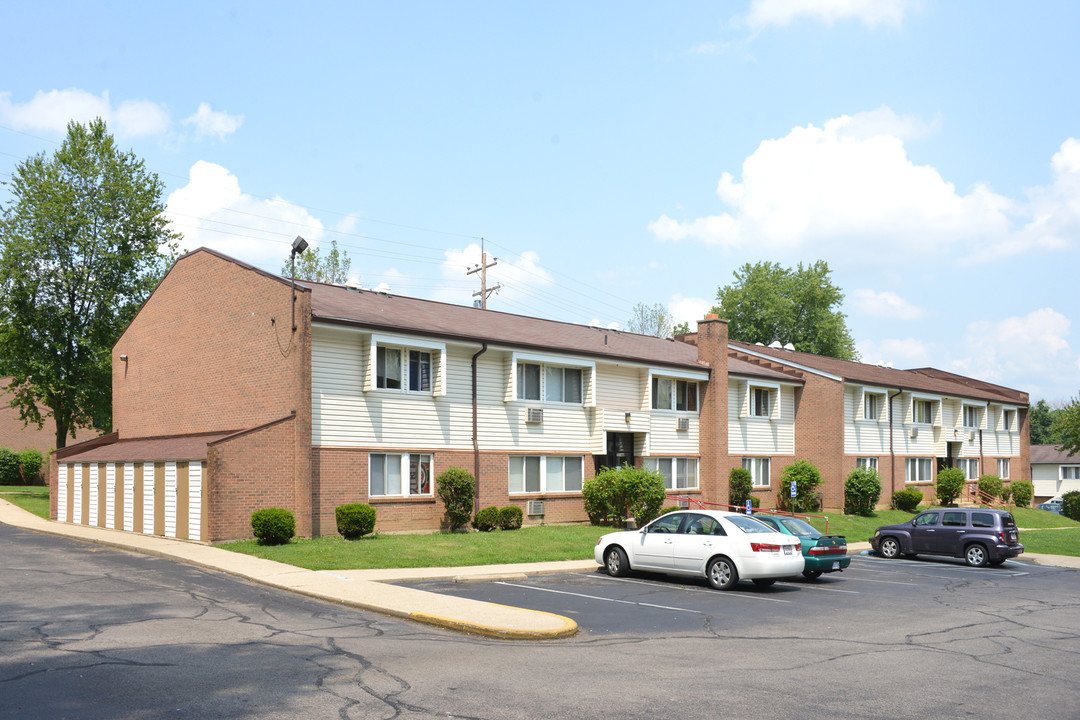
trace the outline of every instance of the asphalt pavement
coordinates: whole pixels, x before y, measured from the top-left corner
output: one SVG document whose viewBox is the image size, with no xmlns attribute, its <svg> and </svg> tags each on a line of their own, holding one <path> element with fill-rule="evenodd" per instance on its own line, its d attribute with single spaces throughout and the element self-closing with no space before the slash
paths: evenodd
<svg viewBox="0 0 1080 720">
<path fill-rule="evenodd" d="M 340 604 L 464 632 L 502 639 L 554 639 L 573 636 L 579 628 L 572 619 L 560 615 L 403 587 L 394 583 L 452 579 L 459 582 L 479 582 L 520 579 L 527 576 L 596 570 L 594 560 L 458 567 L 361 570 L 315 571 L 221 549 L 202 543 L 45 520 L 0 498 L 0 523 L 25 529 L 179 561 L 187 564 L 216 570 L 265 585 Z M 1040 564 L 1080 568 L 1080 558 L 1024 553 L 1023 559 Z M 849 553 L 869 550 L 869 542 L 849 542 Z"/>
</svg>

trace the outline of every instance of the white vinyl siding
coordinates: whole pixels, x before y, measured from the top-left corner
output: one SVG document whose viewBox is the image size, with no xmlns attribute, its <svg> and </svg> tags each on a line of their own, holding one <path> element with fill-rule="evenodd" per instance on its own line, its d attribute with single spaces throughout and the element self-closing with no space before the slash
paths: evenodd
<svg viewBox="0 0 1080 720">
<path fill-rule="evenodd" d="M 69 477 L 68 470 L 69 466 L 65 463 L 58 463 L 58 470 L 57 497 L 57 520 L 61 522 L 66 522 L 67 517 L 68 499 L 68 489 Z"/>
<path fill-rule="evenodd" d="M 729 452 L 734 455 L 749 454 L 774 455 L 794 455 L 794 433 L 795 417 L 794 388 L 786 385 L 779 386 L 776 393 L 780 399 L 773 409 L 776 414 L 770 419 L 748 417 L 749 397 L 746 380 L 730 379 L 728 389 L 728 430 Z"/>
<path fill-rule="evenodd" d="M 844 454 L 859 456 L 880 456 L 889 452 L 889 442 L 890 426 L 888 420 L 888 396 L 886 392 L 855 385 L 844 385 Z M 876 405 L 878 415 L 875 421 L 866 419 L 868 400 L 871 396 L 876 400 L 869 400 L 869 404 Z M 901 432 L 901 424 L 896 424 L 896 433 L 898 438 Z M 894 409 L 898 406 L 894 397 Z"/>
<path fill-rule="evenodd" d="M 643 376 L 648 375 L 643 368 L 626 367 L 603 364 L 597 366 L 596 391 L 596 406 L 610 409 L 630 411 L 642 411 L 646 409 Z"/>
<path fill-rule="evenodd" d="M 697 458 L 662 458 L 650 457 L 645 459 L 644 464 L 646 469 L 659 472 L 664 478 L 665 489 L 696 489 L 698 485 L 698 466 L 699 462 Z"/>
</svg>

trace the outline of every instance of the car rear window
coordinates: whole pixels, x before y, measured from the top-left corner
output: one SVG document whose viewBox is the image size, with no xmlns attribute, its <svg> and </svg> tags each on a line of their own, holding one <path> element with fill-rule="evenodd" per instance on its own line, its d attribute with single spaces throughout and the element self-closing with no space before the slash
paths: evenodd
<svg viewBox="0 0 1080 720">
<path fill-rule="evenodd" d="M 1001 514 L 1002 524 L 1005 527 L 1015 527 L 1016 525 L 1015 520 L 1011 513 L 1006 512 Z"/>
<path fill-rule="evenodd" d="M 805 521 L 795 518 L 778 518 L 778 521 L 794 535 L 801 537 L 814 537 L 821 534 L 815 528 Z"/>
<path fill-rule="evenodd" d="M 771 533 L 776 531 L 755 519 L 742 516 L 734 516 L 727 516 L 727 520 L 745 533 Z"/>
</svg>

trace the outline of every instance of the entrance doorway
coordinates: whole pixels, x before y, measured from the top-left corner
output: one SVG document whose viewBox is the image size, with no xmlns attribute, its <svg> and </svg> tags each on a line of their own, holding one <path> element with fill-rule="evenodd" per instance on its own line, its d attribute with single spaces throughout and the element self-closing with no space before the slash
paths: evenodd
<svg viewBox="0 0 1080 720">
<path fill-rule="evenodd" d="M 594 455 L 595 471 L 599 472 L 602 467 L 618 468 L 625 464 L 634 465 L 634 433 L 627 433 L 607 432 L 606 455 Z"/>
</svg>

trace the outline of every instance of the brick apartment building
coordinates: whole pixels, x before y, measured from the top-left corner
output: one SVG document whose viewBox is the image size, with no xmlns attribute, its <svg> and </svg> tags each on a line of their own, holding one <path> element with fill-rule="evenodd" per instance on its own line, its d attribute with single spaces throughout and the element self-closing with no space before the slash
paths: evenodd
<svg viewBox="0 0 1080 720">
<path fill-rule="evenodd" d="M 1027 474 L 1027 395 L 932 369 L 901 371 L 728 341 L 726 321 L 711 317 L 699 323 L 697 333 L 671 340 L 309 282 L 292 282 L 204 248 L 179 258 L 113 348 L 114 433 L 57 451 L 51 467 L 53 517 L 65 521 L 199 540 L 250 537 L 250 513 L 274 505 L 294 511 L 300 536 L 335 535 L 334 507 L 350 501 L 374 504 L 382 531 L 438 529 L 443 513 L 434 491 L 434 478 L 451 466 L 465 467 L 479 479 L 478 506 L 519 504 L 529 523 L 585 520 L 580 488 L 602 466 L 631 462 L 660 470 L 672 494 L 726 503 L 728 473 L 736 465 L 749 468 L 764 507 L 774 506 L 782 467 L 797 458 L 810 460 L 823 470 L 825 506 L 841 506 L 845 475 L 858 464 L 873 465 L 882 474 L 885 500 L 893 489 L 927 484 L 940 464 L 961 464 L 970 477 L 1002 468 L 1011 480 Z"/>
</svg>

